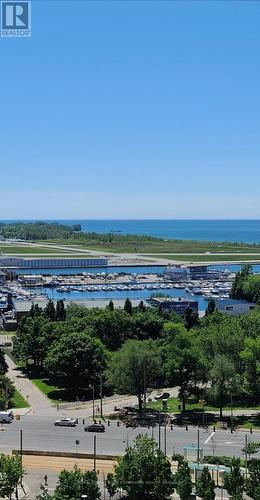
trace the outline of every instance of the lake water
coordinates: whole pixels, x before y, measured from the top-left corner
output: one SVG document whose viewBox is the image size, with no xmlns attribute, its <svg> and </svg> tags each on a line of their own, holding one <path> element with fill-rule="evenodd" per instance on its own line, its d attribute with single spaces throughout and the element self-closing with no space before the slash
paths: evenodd
<svg viewBox="0 0 260 500">
<path fill-rule="evenodd" d="M 135 234 L 156 236 L 165 239 L 180 239 L 191 240 L 240 242 L 251 243 L 260 243 L 260 220 L 186 220 L 156 219 L 154 220 L 151 219 L 147 220 L 55 220 L 47 222 L 56 222 L 71 225 L 80 223 L 83 231 L 93 231 L 99 233 L 107 233 L 112 231 L 119 232 L 123 234 Z M 2 221 L 6 223 L 11 221 Z M 35 221 L 26 221 L 30 223 Z"/>
<path fill-rule="evenodd" d="M 79 292 L 75 291 L 58 293 L 56 288 L 37 288 L 34 291 L 55 300 L 63 298 L 68 301 L 72 300 L 90 300 L 101 299 L 109 301 L 111 299 L 124 299 L 127 297 L 140 300 L 149 298 L 153 294 L 159 292 L 159 290 L 136 290 L 120 291 L 116 290 L 104 292 L 103 290 L 99 291 L 89 291 Z M 129 266 L 114 267 L 113 266 L 105 268 L 108 273 L 121 272 L 132 274 L 157 273 L 161 273 L 165 270 L 165 266 Z M 97 273 L 104 272 L 104 268 L 89 268 L 77 269 L 79 268 L 61 270 L 59 269 L 48 269 L 31 270 L 31 274 L 65 274 L 65 275 L 83 272 Z M 173 297 L 185 297 L 191 300 L 197 300 L 199 304 L 199 310 L 202 311 L 207 307 L 207 301 L 200 295 L 194 296 L 182 289 L 166 289 L 164 290 L 160 290 L 160 292 Z M 228 269 L 236 273 L 240 269 L 240 265 L 231 265 L 225 266 L 209 266 L 213 269 Z M 260 265 L 255 265 L 253 268 L 253 272 L 258 273 L 260 272 Z M 25 274 L 24 270 L 19 270 L 19 274 Z M 28 272 L 26 269 L 26 275 Z"/>
</svg>

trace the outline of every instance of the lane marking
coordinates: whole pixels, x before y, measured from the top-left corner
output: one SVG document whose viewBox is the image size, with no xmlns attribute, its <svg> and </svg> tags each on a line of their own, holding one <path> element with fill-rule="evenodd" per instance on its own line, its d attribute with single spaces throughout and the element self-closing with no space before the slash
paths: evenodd
<svg viewBox="0 0 260 500">
<path fill-rule="evenodd" d="M 208 444 L 208 443 L 212 438 L 214 436 L 215 432 L 213 431 L 204 442 L 204 444 Z"/>
</svg>

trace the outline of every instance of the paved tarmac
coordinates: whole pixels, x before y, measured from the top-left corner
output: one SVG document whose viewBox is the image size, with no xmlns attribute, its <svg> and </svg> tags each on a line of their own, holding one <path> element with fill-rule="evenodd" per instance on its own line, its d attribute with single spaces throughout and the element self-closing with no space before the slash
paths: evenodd
<svg viewBox="0 0 260 500">
<path fill-rule="evenodd" d="M 93 433 L 84 432 L 83 418 L 79 418 L 79 423 L 76 428 L 60 427 L 54 426 L 55 417 L 37 416 L 28 414 L 21 417 L 20 421 L 15 420 L 11 423 L 2 425 L 2 432 L 0 432 L 0 451 L 9 452 L 13 449 L 18 449 L 20 445 L 20 431 L 23 430 L 23 448 L 29 450 L 62 451 L 84 453 L 93 453 Z M 159 427 L 151 428 L 127 428 L 121 424 L 118 428 L 116 422 L 111 422 L 110 426 L 106 425 L 106 432 L 97 434 L 97 454 L 119 455 L 124 453 L 126 447 L 132 445 L 135 437 L 139 434 L 147 434 L 155 438 L 159 443 Z M 224 455 L 241 457 L 246 433 L 242 431 L 232 433 L 228 430 L 218 430 L 214 433 L 212 429 L 206 430 L 200 428 L 199 439 L 204 455 Z M 189 426 L 188 431 L 181 427 L 173 426 L 173 431 L 169 426 L 165 432 L 162 426 L 161 431 L 161 448 L 165 450 L 165 436 L 166 434 L 166 451 L 170 455 L 174 452 L 183 453 L 183 447 L 194 444 L 197 448 L 198 428 Z M 259 441 L 259 433 L 253 431 L 252 435 L 248 433 L 248 440 Z M 91 423 L 90 419 L 85 423 Z M 260 457 L 259 452 L 256 456 Z"/>
</svg>

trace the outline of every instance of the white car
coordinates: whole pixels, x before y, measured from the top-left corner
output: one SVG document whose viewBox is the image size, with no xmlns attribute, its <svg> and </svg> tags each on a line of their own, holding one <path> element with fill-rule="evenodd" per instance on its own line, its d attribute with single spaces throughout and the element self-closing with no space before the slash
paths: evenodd
<svg viewBox="0 0 260 500">
<path fill-rule="evenodd" d="M 65 419 L 60 419 L 55 421 L 54 424 L 56 426 L 74 427 L 76 427 L 78 420 L 77 419 L 63 418 Z"/>
</svg>

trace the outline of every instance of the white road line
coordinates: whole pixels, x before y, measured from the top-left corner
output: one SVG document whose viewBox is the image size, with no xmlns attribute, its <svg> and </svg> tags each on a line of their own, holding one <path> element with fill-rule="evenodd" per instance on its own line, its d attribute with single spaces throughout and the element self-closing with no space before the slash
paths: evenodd
<svg viewBox="0 0 260 500">
<path fill-rule="evenodd" d="M 204 444 L 208 444 L 208 443 L 213 436 L 214 436 L 215 432 L 213 431 L 208 437 L 205 441 Z"/>
</svg>

